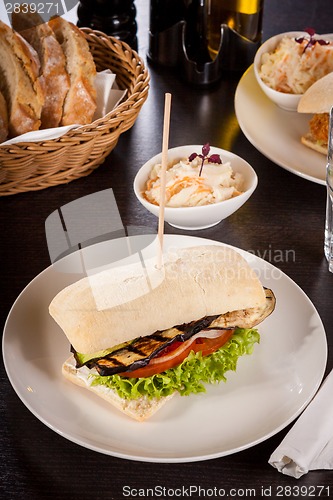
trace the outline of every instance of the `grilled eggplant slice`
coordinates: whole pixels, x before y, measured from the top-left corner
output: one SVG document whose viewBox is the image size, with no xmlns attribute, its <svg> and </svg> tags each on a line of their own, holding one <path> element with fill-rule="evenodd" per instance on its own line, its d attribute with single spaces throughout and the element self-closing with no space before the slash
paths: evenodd
<svg viewBox="0 0 333 500">
<path fill-rule="evenodd" d="M 236 326 L 239 328 L 252 328 L 260 323 L 273 312 L 275 308 L 276 301 L 273 291 L 265 287 L 266 299 L 265 304 L 261 307 L 252 308 L 244 310 L 234 311 L 219 316 L 211 325 L 211 327 L 229 328 L 232 325 Z"/>
<path fill-rule="evenodd" d="M 252 328 L 260 323 L 274 311 L 276 301 L 273 292 L 269 289 L 265 289 L 266 293 L 266 301 L 264 306 L 245 310 L 235 311 L 221 315 L 207 316 L 197 321 L 181 325 L 162 331 L 158 331 L 151 335 L 139 338 L 103 357 L 89 360 L 86 364 L 89 368 L 95 368 L 101 376 L 108 376 L 127 371 L 133 371 L 147 365 L 152 358 L 157 355 L 160 351 L 169 346 L 176 341 L 185 341 L 202 330 L 209 328 L 218 329 Z"/>
<path fill-rule="evenodd" d="M 161 350 L 167 347 L 176 341 L 182 342 L 187 340 L 192 336 L 210 325 L 218 316 L 208 316 L 197 321 L 171 328 L 163 331 L 159 331 L 149 336 L 139 338 L 124 348 L 114 351 L 102 358 L 92 360 L 87 363 L 88 368 L 96 368 L 99 374 L 103 376 L 111 375 L 125 371 L 131 371 L 142 367 L 148 364 L 152 357 L 156 356 Z"/>
</svg>

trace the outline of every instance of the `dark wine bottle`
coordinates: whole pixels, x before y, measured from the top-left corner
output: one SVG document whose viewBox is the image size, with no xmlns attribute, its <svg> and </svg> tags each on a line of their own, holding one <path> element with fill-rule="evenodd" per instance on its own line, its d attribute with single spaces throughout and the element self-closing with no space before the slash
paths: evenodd
<svg viewBox="0 0 333 500">
<path fill-rule="evenodd" d="M 186 16 L 185 45 L 188 58 L 198 64 L 199 67 L 211 61 L 207 45 L 207 37 L 206 32 L 207 26 L 206 13 L 205 0 L 192 0 L 188 2 L 188 6 Z"/>
<path fill-rule="evenodd" d="M 80 27 L 88 27 L 105 33 L 129 44 L 135 50 L 137 50 L 137 35 L 136 8 L 134 4 L 134 0 L 81 0 L 78 5 L 78 20 L 77 25 Z"/>
<path fill-rule="evenodd" d="M 150 0 L 150 30 L 152 34 L 160 33 L 170 28 L 174 25 L 185 18 L 185 6 L 183 0 Z"/>
</svg>

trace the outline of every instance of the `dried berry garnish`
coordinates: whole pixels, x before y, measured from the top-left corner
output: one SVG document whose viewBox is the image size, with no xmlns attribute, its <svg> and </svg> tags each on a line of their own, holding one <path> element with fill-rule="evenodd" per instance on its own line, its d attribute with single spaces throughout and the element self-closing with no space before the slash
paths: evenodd
<svg viewBox="0 0 333 500">
<path fill-rule="evenodd" d="M 295 38 L 295 42 L 302 44 L 304 40 L 308 42 L 307 43 L 303 51 L 303 53 L 309 48 L 313 47 L 314 46 L 318 43 L 320 45 L 328 45 L 330 42 L 326 40 L 314 38 L 315 34 L 315 30 L 312 28 L 306 28 L 304 31 L 308 34 L 310 38 L 309 39 L 304 37 Z"/>
<path fill-rule="evenodd" d="M 222 164 L 222 161 L 219 154 L 213 154 L 209 156 L 210 149 L 210 145 L 211 144 L 207 143 L 202 147 L 202 153 L 200 154 L 195 153 L 195 152 L 190 155 L 188 159 L 191 163 L 195 158 L 199 157 L 202 161 L 199 173 L 199 177 L 201 175 L 205 160 L 209 162 L 218 164 Z"/>
</svg>

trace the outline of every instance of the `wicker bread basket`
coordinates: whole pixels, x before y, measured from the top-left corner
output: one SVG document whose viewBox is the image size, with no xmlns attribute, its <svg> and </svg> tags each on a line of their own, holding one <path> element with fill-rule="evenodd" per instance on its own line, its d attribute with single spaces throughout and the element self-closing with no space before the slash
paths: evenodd
<svg viewBox="0 0 333 500">
<path fill-rule="evenodd" d="M 100 165 L 117 144 L 120 134 L 132 127 L 144 102 L 147 98 L 149 85 L 149 76 L 141 58 L 127 44 L 105 34 L 88 28 L 82 28 L 91 49 L 98 72 L 107 68 L 117 75 L 116 80 L 119 88 L 127 91 L 125 98 L 116 108 L 103 117 L 77 130 L 70 130 L 60 138 L 38 142 L 22 142 L 11 145 L 0 146 L 0 195 L 8 195 L 28 191 L 38 190 L 68 182 L 89 174 Z"/>
</svg>

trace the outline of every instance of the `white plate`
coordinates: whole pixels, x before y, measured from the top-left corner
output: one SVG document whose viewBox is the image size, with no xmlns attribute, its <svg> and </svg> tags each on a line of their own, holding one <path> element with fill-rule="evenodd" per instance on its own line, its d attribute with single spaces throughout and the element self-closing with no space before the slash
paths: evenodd
<svg viewBox="0 0 333 500">
<path fill-rule="evenodd" d="M 235 95 L 235 113 L 241 129 L 249 141 L 263 154 L 278 165 L 293 173 L 311 181 L 321 184 L 325 184 L 325 175 L 326 159 L 324 155 L 312 150 L 301 144 L 300 139 L 308 130 L 308 124 L 312 115 L 283 110 L 273 103 L 262 91 L 255 78 L 253 65 L 243 75 L 237 87 Z"/>
<path fill-rule="evenodd" d="M 230 371 L 227 383 L 209 387 L 205 394 L 174 398 L 147 422 L 139 423 L 129 419 L 95 395 L 64 380 L 61 374 L 61 365 L 68 355 L 69 346 L 66 338 L 48 314 L 48 305 L 57 292 L 76 278 L 72 275 L 58 273 L 52 265 L 35 278 L 23 291 L 14 304 L 6 323 L 3 339 L 3 354 L 5 366 L 11 384 L 23 402 L 34 415 L 53 430 L 69 440 L 92 450 L 122 458 L 156 462 L 186 462 L 216 458 L 240 451 L 263 441 L 278 432 L 295 419 L 310 401 L 317 390 L 324 374 L 327 356 L 326 336 L 320 317 L 310 300 L 292 280 L 269 263 L 249 253 L 240 251 L 257 271 L 263 284 L 273 289 L 277 299 L 276 311 L 260 325 L 261 343 L 256 345 L 253 355 L 240 358 L 236 374 Z M 165 247 L 181 247 L 217 243 L 211 240 L 175 235 L 165 235 Z"/>
</svg>

